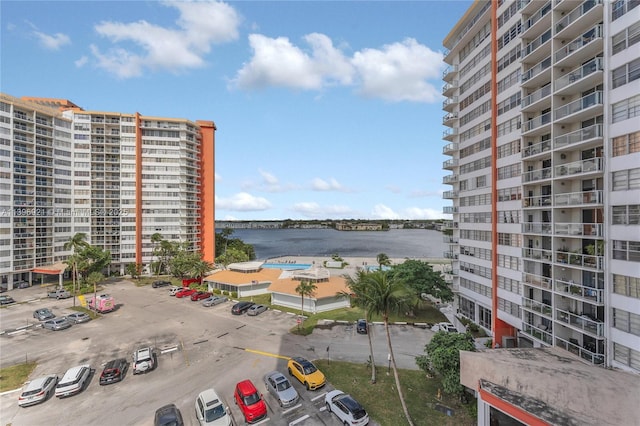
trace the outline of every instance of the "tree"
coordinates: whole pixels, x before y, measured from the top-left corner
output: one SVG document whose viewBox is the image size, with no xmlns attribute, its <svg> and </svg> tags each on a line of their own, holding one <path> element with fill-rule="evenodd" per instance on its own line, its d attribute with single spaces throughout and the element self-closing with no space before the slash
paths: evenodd
<svg viewBox="0 0 640 426">
<path fill-rule="evenodd" d="M 450 287 L 444 280 L 441 273 L 434 271 L 431 265 L 424 261 L 410 259 L 400 264 L 393 266 L 391 273 L 398 279 L 406 282 L 418 298 L 424 293 L 429 294 L 445 302 L 453 300 L 453 293 Z"/>
<path fill-rule="evenodd" d="M 200 285 L 202 285 L 203 279 L 206 274 L 213 269 L 213 265 L 201 258 L 194 262 L 191 266 L 190 272 L 193 277 L 199 278 Z"/>
<path fill-rule="evenodd" d="M 96 304 L 97 302 L 97 284 L 103 280 L 104 278 L 103 274 L 99 272 L 95 271 L 93 271 L 87 276 L 86 281 L 88 284 L 93 286 L 94 290 L 94 308 L 97 308 Z"/>
<path fill-rule="evenodd" d="M 140 263 L 128 263 L 126 267 L 126 273 L 130 275 L 133 279 L 139 279 L 142 273 L 143 267 L 144 266 Z"/>
<path fill-rule="evenodd" d="M 102 273 L 102 272 L 111 262 L 111 255 L 110 251 L 104 250 L 100 247 L 97 246 L 87 245 L 79 252 L 80 259 L 78 263 L 78 269 L 81 279 L 86 280 L 89 275 L 94 272 Z"/>
<path fill-rule="evenodd" d="M 304 298 L 305 296 L 309 297 L 312 296 L 317 288 L 317 285 L 309 281 L 302 280 L 299 285 L 295 289 L 296 293 L 301 294 L 301 322 L 304 315 Z M 300 323 L 298 327 L 300 329 Z"/>
<path fill-rule="evenodd" d="M 66 261 L 67 265 L 71 266 L 72 270 L 72 284 L 73 302 L 73 306 L 75 306 L 76 285 L 78 276 L 78 263 L 80 260 L 78 253 L 81 249 L 87 246 L 86 237 L 87 237 L 85 233 L 77 233 L 66 242 L 63 246 L 64 250 L 72 250 L 72 254 Z"/>
<path fill-rule="evenodd" d="M 160 267 L 161 265 L 159 257 L 159 243 L 164 240 L 163 239 L 162 235 L 159 233 L 154 233 L 151 237 L 151 241 L 154 245 L 153 253 L 156 258 L 156 275 L 160 274 L 159 273 Z"/>
<path fill-rule="evenodd" d="M 434 372 L 442 377 L 442 383 L 443 389 L 446 393 L 462 395 L 464 391 L 464 387 L 460 384 L 460 351 L 475 351 L 474 339 L 470 333 L 455 333 L 437 332 L 425 347 L 426 355 L 416 357 L 416 364 L 423 370 L 427 372 Z"/>
<path fill-rule="evenodd" d="M 413 298 L 405 283 L 387 271 L 378 270 L 364 275 L 361 280 L 363 286 L 366 286 L 366 291 L 364 292 L 366 309 L 371 313 L 382 316 L 386 333 L 388 348 L 399 398 L 406 418 L 410 426 L 414 426 L 412 420 L 409 414 L 400 383 L 391 340 L 389 326 L 389 314 L 406 310 L 410 305 Z"/>
<path fill-rule="evenodd" d="M 364 310 L 364 315 L 368 323 L 371 321 L 371 311 L 367 309 L 367 303 L 368 297 L 367 293 L 366 279 L 367 271 L 362 270 L 357 272 L 355 277 L 348 275 L 344 275 L 349 292 L 342 292 L 338 294 L 350 298 L 353 305 L 360 307 Z M 372 372 L 371 379 L 371 383 L 376 384 L 376 370 L 372 342 L 371 337 L 371 333 L 367 333 L 370 352 L 371 368 Z"/>
<path fill-rule="evenodd" d="M 382 270 L 384 265 L 385 266 L 389 266 L 391 265 L 391 261 L 387 254 L 383 253 L 381 253 L 377 255 L 376 260 L 379 266 L 379 269 Z"/>
<path fill-rule="evenodd" d="M 223 254 L 227 252 L 226 251 L 228 247 L 229 237 L 233 234 L 234 230 L 232 228 L 226 227 L 221 232 L 222 236 L 224 239 L 224 241 L 225 245 Z"/>
<path fill-rule="evenodd" d="M 225 267 L 232 263 L 245 262 L 250 260 L 249 256 L 244 252 L 240 250 L 233 247 L 229 247 L 227 251 L 222 255 L 221 255 L 216 258 L 216 262 L 225 266 Z"/>
</svg>

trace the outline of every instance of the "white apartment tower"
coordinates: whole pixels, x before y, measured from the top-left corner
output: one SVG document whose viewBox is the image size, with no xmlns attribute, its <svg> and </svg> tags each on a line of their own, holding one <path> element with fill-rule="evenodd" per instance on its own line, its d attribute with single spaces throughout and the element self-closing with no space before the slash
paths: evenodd
<svg viewBox="0 0 640 426">
<path fill-rule="evenodd" d="M 452 215 L 450 249 L 445 255 L 451 258 L 459 312 L 492 333 L 494 343 L 506 347 L 557 346 L 589 363 L 640 372 L 640 9 L 638 0 L 509 0 L 475 1 L 444 41 L 448 67 L 444 74 L 444 154 L 450 156 L 443 166 L 449 173 L 443 181 L 453 187 L 443 195 L 453 203 L 444 210 Z"/>
<path fill-rule="evenodd" d="M 213 262 L 215 246 L 214 200 L 214 142 L 215 126 L 212 121 L 192 122 L 186 119 L 149 117 L 134 113 L 87 111 L 66 100 L 42 98 L 18 98 L 0 94 L 0 259 L 0 283 L 5 288 L 12 288 L 16 282 L 35 282 L 35 274 L 62 274 L 67 266 L 63 263 L 71 253 L 63 247 L 75 233 L 86 233 L 88 243 L 111 252 L 110 272 L 125 274 L 126 264 L 137 263 L 147 267 L 154 260 L 151 236 L 158 233 L 163 239 L 190 243 L 193 250 L 202 251 L 205 260 Z"/>
</svg>

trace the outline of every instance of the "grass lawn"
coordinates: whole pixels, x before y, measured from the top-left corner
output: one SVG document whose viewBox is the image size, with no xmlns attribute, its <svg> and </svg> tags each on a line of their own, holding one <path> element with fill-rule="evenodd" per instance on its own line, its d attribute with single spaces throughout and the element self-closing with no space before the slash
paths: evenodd
<svg viewBox="0 0 640 426">
<path fill-rule="evenodd" d="M 37 363 L 33 362 L 29 362 L 0 369 L 0 392 L 2 392 L 21 388 L 35 368 Z"/>
<path fill-rule="evenodd" d="M 366 364 L 355 364 L 333 361 L 327 362 L 326 359 L 314 361 L 318 368 L 326 375 L 328 380 L 335 388 L 351 394 L 364 406 L 371 418 L 381 425 L 398 425 L 407 424 L 397 392 L 393 372 L 387 373 L 387 368 L 377 367 L 377 384 L 370 384 L 371 372 Z M 410 414 L 415 425 L 437 425 L 454 426 L 476 425 L 476 420 L 471 414 L 475 408 L 475 399 L 468 404 L 461 404 L 457 398 L 441 393 L 441 400 L 437 399 L 440 380 L 436 378 L 428 378 L 423 370 L 398 370 L 399 377 L 402 384 L 405 400 Z M 453 410 L 453 415 L 450 417 L 435 409 L 437 403 Z"/>
</svg>

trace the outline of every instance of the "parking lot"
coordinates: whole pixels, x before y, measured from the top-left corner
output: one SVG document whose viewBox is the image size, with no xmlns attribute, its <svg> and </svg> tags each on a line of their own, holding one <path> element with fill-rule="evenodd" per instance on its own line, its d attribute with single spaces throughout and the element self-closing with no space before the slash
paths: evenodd
<svg viewBox="0 0 640 426">
<path fill-rule="evenodd" d="M 54 372 L 61 377 L 68 368 L 87 363 L 96 371 L 81 394 L 65 399 L 53 398 L 39 405 L 24 409 L 17 406 L 18 391 L 0 396 L 0 425 L 50 424 L 54 415 L 58 424 L 152 425 L 155 409 L 173 402 L 181 409 L 186 425 L 197 425 L 193 403 L 202 390 L 212 387 L 224 397 L 237 424 L 244 424 L 244 419 L 233 402 L 232 394 L 236 382 L 250 378 L 264 397 L 268 407 L 268 417 L 263 424 L 339 425 L 337 418 L 324 410 L 323 394 L 332 388 L 330 384 L 317 391 L 306 391 L 296 379 L 291 380 L 301 398 L 300 405 L 284 411 L 265 389 L 262 378 L 269 371 L 278 370 L 286 374 L 286 357 L 298 355 L 311 359 L 324 359 L 366 362 L 369 352 L 367 336 L 356 334 L 354 326 L 338 324 L 329 329 L 316 329 L 312 335 L 306 337 L 291 335 L 287 331 L 296 325 L 295 316 L 270 310 L 256 317 L 230 315 L 231 302 L 207 308 L 198 302 L 170 297 L 166 288 L 137 287 L 125 281 L 107 285 L 104 291 L 115 297 L 118 309 L 101 318 L 60 331 L 43 330 L 32 316 L 34 309 L 48 307 L 59 317 L 71 313 L 72 299 L 60 300 L 47 299 L 45 288 L 31 288 L 11 291 L 11 296 L 21 303 L 0 309 L 0 347 L 2 355 L 0 365 L 4 367 L 25 361 L 37 361 L 38 365 L 31 378 Z M 133 376 L 130 368 L 123 382 L 100 387 L 98 381 L 103 365 L 111 359 L 125 357 L 129 359 L 136 348 L 152 345 L 158 357 L 158 367 L 149 373 Z M 409 326 L 396 326 L 391 329 L 394 349 L 399 368 L 416 368 L 413 358 L 421 353 L 433 332 Z M 382 325 L 371 326 L 377 365 L 387 365 L 386 337 Z"/>
</svg>

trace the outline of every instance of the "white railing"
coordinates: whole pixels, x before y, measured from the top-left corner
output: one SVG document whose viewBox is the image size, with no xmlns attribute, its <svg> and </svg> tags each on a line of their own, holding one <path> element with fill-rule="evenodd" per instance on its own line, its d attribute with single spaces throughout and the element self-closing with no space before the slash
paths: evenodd
<svg viewBox="0 0 640 426">
<path fill-rule="evenodd" d="M 556 311 L 556 319 L 561 322 L 568 324 L 580 330 L 600 337 L 604 337 L 604 323 L 594 320 L 586 315 L 579 315 L 557 308 Z"/>
<path fill-rule="evenodd" d="M 522 99 L 521 106 L 523 108 L 534 103 L 535 102 L 548 96 L 551 94 L 551 85 L 547 85 L 527 96 Z"/>
<path fill-rule="evenodd" d="M 557 279 L 554 282 L 554 289 L 556 292 L 563 293 L 570 296 L 582 299 L 589 302 L 595 302 L 599 304 L 604 303 L 604 290 L 584 286 L 573 282 L 572 280 L 568 281 Z"/>
<path fill-rule="evenodd" d="M 554 223 L 554 234 L 558 235 L 589 236 L 602 236 L 603 230 L 603 225 L 599 223 Z"/>
<path fill-rule="evenodd" d="M 522 232 L 530 234 L 548 234 L 548 235 L 552 234 L 552 224 L 547 222 L 528 222 L 526 223 L 522 223 Z"/>
<path fill-rule="evenodd" d="M 598 4 L 602 4 L 602 0 L 589 0 L 585 1 L 574 9 L 568 14 L 558 21 L 555 27 L 555 32 L 556 34 L 563 30 L 572 23 L 576 21 L 579 17 L 583 15 L 594 7 Z"/>
<path fill-rule="evenodd" d="M 597 91 L 581 98 L 568 104 L 558 108 L 554 110 L 555 119 L 557 120 L 591 107 L 597 105 L 603 105 L 603 91 Z"/>
<path fill-rule="evenodd" d="M 551 112 L 548 112 L 525 122 L 522 129 L 526 132 L 527 131 L 533 130 L 537 128 L 550 123 L 551 121 Z"/>
<path fill-rule="evenodd" d="M 559 148 L 586 141 L 597 138 L 603 138 L 603 129 L 602 124 L 596 124 L 591 126 L 572 132 L 564 134 L 559 136 L 554 139 L 554 147 Z"/>
<path fill-rule="evenodd" d="M 561 60 L 595 40 L 603 37 L 602 25 L 598 25 L 594 27 L 555 52 L 555 61 L 557 62 Z"/>
<path fill-rule="evenodd" d="M 537 64 L 523 73 L 521 80 L 522 84 L 523 83 L 531 79 L 543 71 L 551 66 L 551 57 L 547 57 L 547 58 L 541 61 Z"/>
<path fill-rule="evenodd" d="M 584 191 L 580 192 L 564 193 L 558 194 L 554 196 L 554 204 L 557 206 L 566 206 L 588 204 L 603 204 L 603 190 L 593 190 L 591 191 Z"/>
<path fill-rule="evenodd" d="M 555 87 L 557 91 L 571 84 L 580 80 L 585 77 L 598 71 L 603 71 L 604 67 L 602 58 L 598 57 L 576 68 L 565 75 L 555 80 Z"/>
</svg>

